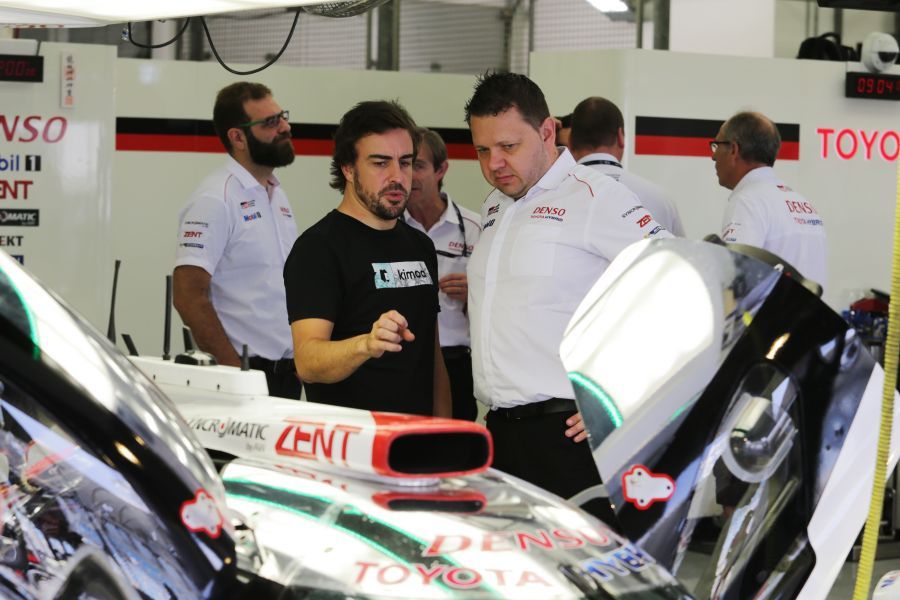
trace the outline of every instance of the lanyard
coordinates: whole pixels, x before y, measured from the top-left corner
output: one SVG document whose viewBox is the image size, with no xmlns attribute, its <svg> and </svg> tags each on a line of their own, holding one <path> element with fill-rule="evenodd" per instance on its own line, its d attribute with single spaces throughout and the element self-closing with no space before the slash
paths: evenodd
<svg viewBox="0 0 900 600">
<path fill-rule="evenodd" d="M 467 258 L 469 255 L 468 247 L 466 241 L 466 236 L 464 222 L 459 208 L 455 203 L 451 203 L 456 213 L 458 220 L 458 225 L 462 239 L 462 249 L 461 254 L 457 255 L 446 251 L 436 250 L 436 254 L 447 257 L 454 258 L 460 257 Z M 447 202 L 451 202 L 449 198 Z"/>
<path fill-rule="evenodd" d="M 619 168 L 623 168 L 621 164 L 617 161 L 613 160 L 606 160 L 599 159 L 595 160 L 591 160 L 579 164 L 587 166 L 596 165 L 607 165 L 614 166 Z"/>
</svg>

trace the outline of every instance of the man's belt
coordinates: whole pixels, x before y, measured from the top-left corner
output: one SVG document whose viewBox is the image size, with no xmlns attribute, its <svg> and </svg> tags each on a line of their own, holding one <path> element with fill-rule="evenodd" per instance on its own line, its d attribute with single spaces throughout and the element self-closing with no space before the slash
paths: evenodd
<svg viewBox="0 0 900 600">
<path fill-rule="evenodd" d="M 453 360 L 461 358 L 470 354 L 470 348 L 467 346 L 443 346 L 441 349 L 443 357 L 447 360 Z"/>
<path fill-rule="evenodd" d="M 491 418 L 497 418 L 511 420 L 516 420 L 557 413 L 572 413 L 577 412 L 577 407 L 574 399 L 551 398 L 544 401 L 531 403 L 508 408 L 503 408 L 491 409 L 488 415 Z"/>
<path fill-rule="evenodd" d="M 291 372 L 295 372 L 295 366 L 293 358 L 288 358 L 277 360 L 272 360 L 257 356 L 249 357 L 249 364 L 251 368 L 263 371 L 272 374 L 277 374 Z"/>
</svg>

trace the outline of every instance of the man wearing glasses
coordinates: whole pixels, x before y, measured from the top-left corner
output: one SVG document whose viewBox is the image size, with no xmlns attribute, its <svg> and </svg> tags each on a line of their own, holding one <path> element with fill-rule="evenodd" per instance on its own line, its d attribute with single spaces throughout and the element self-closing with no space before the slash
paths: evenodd
<svg viewBox="0 0 900 600">
<path fill-rule="evenodd" d="M 773 167 L 782 140 L 774 123 L 762 114 L 753 112 L 742 112 L 735 115 L 723 124 L 710 146 L 719 184 L 731 191 L 724 216 L 722 238 L 727 242 L 746 244 L 762 248 L 777 255 L 799 270 L 803 276 L 825 286 L 827 271 L 827 249 L 824 225 L 821 217 L 811 203 L 776 177 Z"/>
<path fill-rule="evenodd" d="M 443 179 L 448 169 L 446 145 L 436 132 L 423 128 L 417 128 L 418 136 L 417 154 L 413 164 L 412 181 L 407 208 L 404 217 L 407 224 L 427 234 L 434 243 L 437 255 L 439 296 L 441 310 L 438 316 L 441 349 L 449 376 L 454 418 L 474 421 L 477 416 L 477 408 L 473 388 L 469 327 L 466 305 L 468 290 L 466 271 L 468 260 L 481 233 L 479 215 L 453 202 L 443 190 Z"/>
<path fill-rule="evenodd" d="M 217 95 L 213 113 L 213 125 L 228 154 L 224 165 L 201 183 L 180 215 L 180 225 L 174 273 L 174 304 L 185 324 L 190 327 L 200 348 L 214 355 L 219 364 L 238 366 L 243 345 L 248 345 L 251 367 L 265 372 L 270 395 L 300 399 L 301 386 L 294 369 L 292 340 L 288 323 L 282 269 L 298 233 L 290 205 L 273 170 L 293 162 L 294 156 L 288 113 L 275 101 L 269 88 L 259 83 L 239 82 L 223 88 Z"/>
</svg>

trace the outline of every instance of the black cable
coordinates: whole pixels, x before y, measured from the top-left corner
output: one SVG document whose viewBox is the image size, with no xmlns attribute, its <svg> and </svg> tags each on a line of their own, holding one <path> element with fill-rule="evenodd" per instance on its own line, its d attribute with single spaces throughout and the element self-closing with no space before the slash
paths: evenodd
<svg viewBox="0 0 900 600">
<path fill-rule="evenodd" d="M 135 41 L 132 32 L 132 22 L 127 22 L 127 29 L 129 41 L 135 46 L 146 49 L 155 49 L 164 47 L 170 45 L 178 40 L 184 33 L 190 23 L 191 17 L 188 17 L 180 31 L 169 41 L 159 44 L 142 44 Z"/>
<path fill-rule="evenodd" d="M 241 76 L 254 74 L 264 70 L 273 64 L 280 58 L 287 48 L 292 37 L 302 9 L 296 9 L 295 16 L 291 28 L 282 47 L 274 57 L 262 66 L 248 71 L 239 71 L 232 68 L 223 61 L 216 50 L 204 17 L 199 17 L 207 38 L 211 51 L 221 66 L 228 71 L 236 75 L 241 75 Z"/>
</svg>

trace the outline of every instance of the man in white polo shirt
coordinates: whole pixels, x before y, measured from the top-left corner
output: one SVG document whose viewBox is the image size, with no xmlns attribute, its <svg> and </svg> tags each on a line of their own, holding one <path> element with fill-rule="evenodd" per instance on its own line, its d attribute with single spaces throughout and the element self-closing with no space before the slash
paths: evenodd
<svg viewBox="0 0 900 600">
<path fill-rule="evenodd" d="M 476 402 L 473 393 L 472 369 L 470 349 L 469 323 L 466 305 L 468 292 L 466 265 L 481 233 L 479 215 L 453 202 L 442 189 L 444 177 L 449 167 L 446 145 L 437 133 L 425 128 L 416 128 L 419 135 L 416 158 L 413 164 L 412 184 L 404 217 L 407 224 L 427 234 L 434 243 L 437 256 L 440 310 L 438 320 L 441 348 L 450 381 L 453 418 L 475 421 L 477 414 Z"/>
<path fill-rule="evenodd" d="M 610 177 L 576 164 L 568 149 L 555 147 L 555 126 L 540 88 L 523 74 L 489 74 L 480 79 L 465 111 L 484 178 L 495 187 L 482 207 L 482 234 L 468 265 L 469 300 L 476 398 L 491 407 L 486 422 L 495 442 L 494 466 L 567 498 L 599 483 L 599 476 L 587 445 L 581 442 L 586 436 L 574 402 L 574 392 L 558 353 L 564 329 L 579 303 L 616 255 L 627 245 L 653 235 L 671 235 L 650 216 L 633 193 Z M 610 517 L 610 507 L 598 505 L 585 507 L 603 517 Z"/>
<path fill-rule="evenodd" d="M 294 157 L 288 113 L 279 106 L 265 85 L 239 81 L 224 88 L 217 95 L 213 117 L 215 129 L 229 155 L 224 166 L 203 181 L 180 214 L 180 227 L 174 274 L 174 304 L 185 324 L 190 327 L 199 347 L 215 356 L 219 364 L 238 366 L 243 344 L 248 345 L 251 367 L 265 371 L 270 395 L 300 399 L 301 387 L 294 368 L 292 339 L 288 321 L 282 272 L 285 261 L 297 236 L 297 229 L 289 203 L 273 172 L 274 168 L 290 164 Z"/>
<path fill-rule="evenodd" d="M 567 145 L 578 163 L 589 166 L 615 179 L 635 193 L 653 217 L 658 222 L 674 235 L 684 237 L 684 231 L 679 213 L 676 206 L 661 187 L 624 169 L 621 163 L 625 148 L 624 119 L 620 110 L 613 102 L 601 97 L 591 97 L 584 100 L 577 105 L 571 116 L 571 134 Z"/>
<path fill-rule="evenodd" d="M 719 184 L 732 191 L 724 214 L 722 238 L 726 241 L 760 247 L 780 257 L 799 271 L 801 275 L 818 283 L 824 288 L 827 276 L 827 247 L 824 223 L 814 206 L 805 198 L 782 182 L 774 173 L 773 166 L 781 144 L 780 134 L 774 123 L 762 114 L 754 112 L 742 112 L 735 115 L 722 125 L 715 140 L 709 142 Z"/>
</svg>

